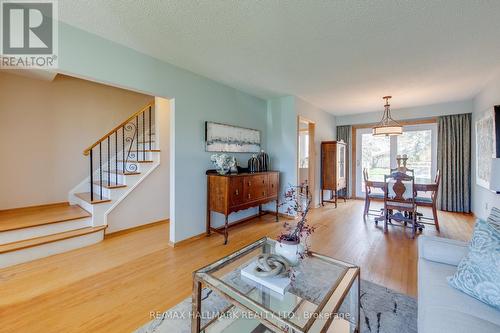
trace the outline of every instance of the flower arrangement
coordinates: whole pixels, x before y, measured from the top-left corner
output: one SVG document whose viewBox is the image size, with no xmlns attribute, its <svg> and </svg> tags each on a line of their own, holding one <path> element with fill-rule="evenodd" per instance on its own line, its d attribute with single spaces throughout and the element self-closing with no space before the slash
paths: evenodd
<svg viewBox="0 0 500 333">
<path fill-rule="evenodd" d="M 230 169 L 236 165 L 236 160 L 234 156 L 231 156 L 227 154 L 221 153 L 223 154 L 214 154 L 211 156 L 211 160 L 213 163 L 218 173 L 222 175 L 227 174 L 230 170 Z"/>
<path fill-rule="evenodd" d="M 286 213 L 293 216 L 298 217 L 298 221 L 293 227 L 289 222 L 285 222 L 284 227 L 284 231 L 278 236 L 277 240 L 282 248 L 283 245 L 293 245 L 297 246 L 296 251 L 299 258 L 297 259 L 301 259 L 309 252 L 309 245 L 307 241 L 310 235 L 314 232 L 315 228 L 307 223 L 307 215 L 310 209 L 312 199 L 304 183 L 297 186 L 290 185 L 285 194 L 282 206 L 286 206 Z M 304 248 L 300 249 L 300 244 L 304 245 Z"/>
</svg>

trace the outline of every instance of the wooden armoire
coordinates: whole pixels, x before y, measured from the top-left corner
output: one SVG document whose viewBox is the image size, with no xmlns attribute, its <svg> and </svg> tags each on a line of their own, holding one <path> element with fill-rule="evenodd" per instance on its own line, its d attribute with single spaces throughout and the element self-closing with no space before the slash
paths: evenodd
<svg viewBox="0 0 500 333">
<path fill-rule="evenodd" d="M 339 191 L 346 188 L 347 184 L 346 179 L 346 144 L 342 141 L 323 141 L 321 144 L 321 205 L 324 205 L 324 202 L 330 202 L 335 204 L 337 208 L 337 200 L 339 196 Z M 330 191 L 330 199 L 324 199 L 324 191 Z M 345 196 L 343 198 L 345 202 Z"/>
</svg>

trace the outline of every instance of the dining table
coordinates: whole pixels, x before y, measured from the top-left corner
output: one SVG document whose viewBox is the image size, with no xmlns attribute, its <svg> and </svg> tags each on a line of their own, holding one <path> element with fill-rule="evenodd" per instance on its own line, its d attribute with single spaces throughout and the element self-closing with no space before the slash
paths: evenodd
<svg viewBox="0 0 500 333">
<path fill-rule="evenodd" d="M 415 191 L 420 192 L 426 192 L 437 191 L 438 187 L 438 184 L 433 180 L 426 178 L 415 178 L 414 187 Z M 377 188 L 382 190 L 382 192 L 385 188 L 385 183 L 382 179 L 381 181 L 377 180 L 370 180 L 370 178 L 367 182 L 366 181 L 367 185 L 373 188 Z"/>
<path fill-rule="evenodd" d="M 426 178 L 414 178 L 414 189 L 417 193 L 420 192 L 428 192 L 437 191 L 439 185 L 434 181 L 430 179 Z M 379 189 L 385 192 L 385 181 L 373 180 L 368 179 L 366 182 L 367 186 L 373 189 Z M 376 223 L 385 219 L 385 214 L 382 208 L 381 215 L 375 218 Z M 424 222 L 420 221 L 416 223 L 420 231 L 424 228 L 424 224 L 431 224 Z"/>
</svg>

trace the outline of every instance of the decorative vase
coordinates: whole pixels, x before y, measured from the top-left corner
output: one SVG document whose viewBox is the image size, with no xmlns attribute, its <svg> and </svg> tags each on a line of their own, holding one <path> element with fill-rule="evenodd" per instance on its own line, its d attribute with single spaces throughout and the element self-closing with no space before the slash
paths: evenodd
<svg viewBox="0 0 500 333">
<path fill-rule="evenodd" d="M 227 174 L 236 163 L 236 161 L 234 157 L 226 154 L 213 154 L 211 157 L 211 161 L 212 161 L 215 167 L 217 172 L 222 175 L 223 175 Z"/>
<path fill-rule="evenodd" d="M 257 157 L 259 161 L 259 171 L 264 172 L 269 170 L 269 158 L 268 154 L 263 151 L 265 150 L 261 150 L 261 153 L 258 154 Z"/>
<path fill-rule="evenodd" d="M 283 257 L 288 261 L 291 266 L 297 266 L 305 251 L 305 247 L 299 242 L 295 241 L 296 242 L 290 241 L 282 240 L 277 242 L 275 246 L 275 252 Z"/>
<path fill-rule="evenodd" d="M 238 172 L 238 167 L 236 162 L 230 169 L 230 172 L 233 174 L 237 174 Z"/>
<path fill-rule="evenodd" d="M 253 173 L 258 172 L 260 168 L 259 166 L 260 164 L 258 159 L 255 154 L 248 160 L 248 166 L 249 172 Z"/>
</svg>

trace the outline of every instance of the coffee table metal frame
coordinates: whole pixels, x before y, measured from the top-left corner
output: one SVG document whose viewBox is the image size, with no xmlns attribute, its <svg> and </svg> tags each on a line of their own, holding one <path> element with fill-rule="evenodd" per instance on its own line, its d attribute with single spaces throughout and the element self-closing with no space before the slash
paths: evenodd
<svg viewBox="0 0 500 333">
<path fill-rule="evenodd" d="M 347 272 L 351 270 L 350 279 L 347 285 L 342 292 L 341 297 L 329 313 L 336 314 L 352 287 L 353 283 L 358 279 L 357 302 L 357 315 L 355 332 L 359 332 L 360 326 L 360 310 L 359 306 L 360 288 L 360 267 L 314 252 L 308 253 L 311 256 L 333 264 L 344 265 L 346 269 L 331 287 L 325 297 L 317 306 L 313 314 L 304 326 L 301 327 L 292 322 L 287 320 L 253 300 L 231 286 L 219 281 L 219 283 L 223 283 L 225 288 L 229 290 L 234 294 L 238 296 L 239 300 L 221 291 L 213 282 L 218 279 L 209 273 L 219 270 L 264 245 L 271 242 L 277 242 L 273 240 L 265 237 L 253 243 L 194 272 L 193 277 L 192 310 L 191 316 L 192 320 L 191 333 L 197 333 L 202 332 L 214 322 L 217 318 L 210 321 L 201 328 L 201 296 L 203 284 L 209 288 L 234 306 L 253 313 L 258 320 L 269 329 L 274 332 L 288 332 L 307 333 L 313 325 L 320 312 L 322 312 L 341 282 L 346 278 Z M 326 332 L 331 324 L 335 316 L 329 316 L 322 327 L 321 332 Z M 256 309 L 262 313 L 268 313 L 274 318 L 274 322 L 262 317 L 258 317 Z"/>
</svg>

